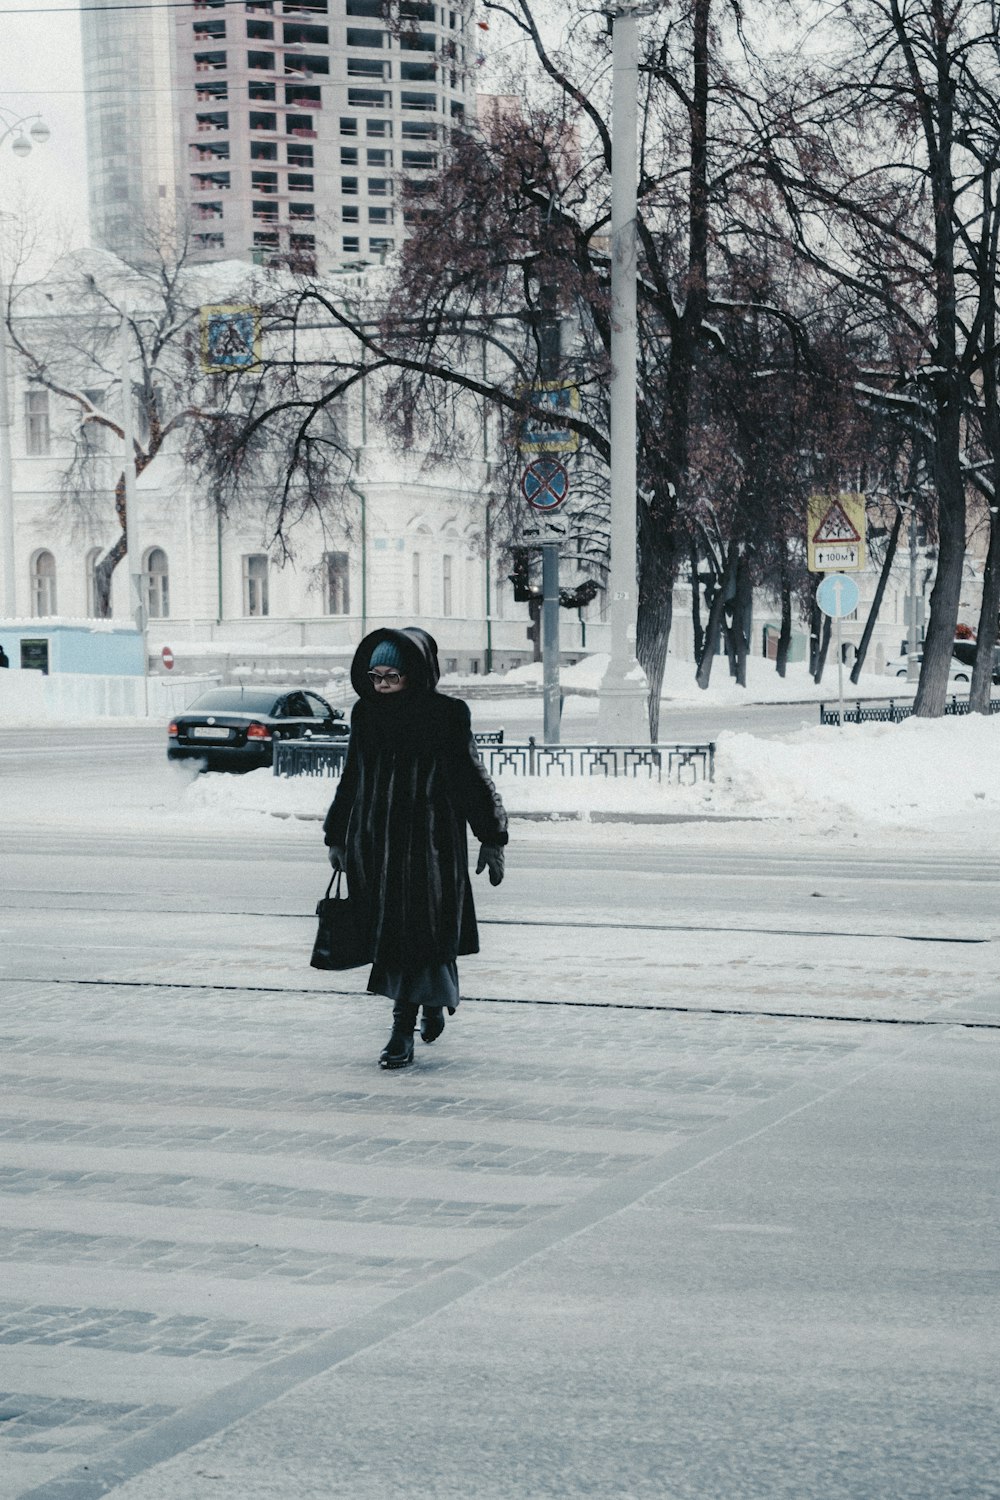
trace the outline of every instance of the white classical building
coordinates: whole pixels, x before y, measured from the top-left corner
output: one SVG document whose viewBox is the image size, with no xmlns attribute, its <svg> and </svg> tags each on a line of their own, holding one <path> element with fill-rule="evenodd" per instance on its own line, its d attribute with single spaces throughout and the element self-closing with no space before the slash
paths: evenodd
<svg viewBox="0 0 1000 1500">
<path fill-rule="evenodd" d="M 167 645 L 179 666 L 227 671 L 241 666 L 319 672 L 347 661 L 364 633 L 377 626 L 418 623 L 438 639 L 443 670 L 473 673 L 504 670 L 532 659 L 527 605 L 513 601 L 508 548 L 493 532 L 501 503 L 499 468 L 483 451 L 454 463 L 434 462 L 419 441 L 404 451 L 393 445 L 359 401 L 339 414 L 354 459 L 344 496 L 329 516 L 309 515 L 288 532 L 290 555 L 273 544 L 273 495 L 223 515 L 182 458 L 181 437 L 169 442 L 138 477 L 129 525 L 130 557 L 118 565 L 113 580 L 112 616 L 123 621 L 134 614 L 130 575 L 141 557 L 150 659 L 155 670 Z M 30 378 L 25 363 L 10 349 L 10 456 L 14 495 L 15 617 L 86 620 L 99 614 L 93 569 L 120 535 L 113 490 L 123 465 L 123 444 L 109 429 L 87 424 L 94 483 L 77 491 L 66 481 L 80 444 L 81 406 Z M 566 662 L 605 645 L 601 598 L 583 612 L 561 611 L 562 654 Z M 33 292 L 24 318 L 57 324 L 69 316 Z M 118 419 L 121 396 L 111 371 L 108 390 L 88 390 L 88 397 Z M 567 568 L 566 584 L 579 582 L 577 568 Z"/>
</svg>

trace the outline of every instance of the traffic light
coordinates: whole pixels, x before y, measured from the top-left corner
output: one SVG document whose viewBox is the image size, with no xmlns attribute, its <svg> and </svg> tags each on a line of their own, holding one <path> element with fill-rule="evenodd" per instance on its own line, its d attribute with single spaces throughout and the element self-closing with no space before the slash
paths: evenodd
<svg viewBox="0 0 1000 1500">
<path fill-rule="evenodd" d="M 542 657 L 541 624 L 543 602 L 541 589 L 536 587 L 529 596 L 529 608 L 531 623 L 526 631 L 526 635 L 533 648 L 533 661 L 540 661 Z"/>
<path fill-rule="evenodd" d="M 531 567 L 530 551 L 526 548 L 514 548 L 512 554 L 513 572 L 508 576 L 514 587 L 514 598 L 516 602 L 527 602 L 532 596 L 532 591 L 530 579 Z"/>
</svg>

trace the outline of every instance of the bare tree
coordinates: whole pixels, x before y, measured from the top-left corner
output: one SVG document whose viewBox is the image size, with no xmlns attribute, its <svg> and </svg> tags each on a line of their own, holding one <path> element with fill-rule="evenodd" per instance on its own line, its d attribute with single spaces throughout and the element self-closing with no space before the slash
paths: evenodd
<svg viewBox="0 0 1000 1500">
<path fill-rule="evenodd" d="M 857 384 L 858 397 L 898 424 L 915 441 L 933 481 L 938 560 L 915 713 L 927 716 L 943 713 L 966 547 L 968 467 L 965 462 L 966 423 L 980 354 L 985 295 L 992 278 L 977 258 L 988 188 L 982 101 L 998 97 L 997 20 L 994 0 L 860 0 L 848 7 L 828 4 L 829 38 L 825 52 L 811 33 L 809 63 L 775 78 L 768 109 L 772 180 L 780 191 L 790 233 L 802 257 L 832 284 L 848 288 L 866 308 L 870 336 L 878 336 L 878 355 Z"/>
</svg>

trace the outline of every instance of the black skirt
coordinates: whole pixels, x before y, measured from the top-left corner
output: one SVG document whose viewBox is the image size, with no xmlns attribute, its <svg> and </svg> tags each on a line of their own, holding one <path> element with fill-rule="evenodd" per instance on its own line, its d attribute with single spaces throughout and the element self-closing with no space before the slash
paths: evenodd
<svg viewBox="0 0 1000 1500">
<path fill-rule="evenodd" d="M 455 961 L 442 964 L 431 964 L 410 968 L 405 968 L 377 963 L 373 965 L 367 987 L 369 993 L 378 994 L 416 1007 L 447 1008 L 453 1014 L 459 1004 L 458 972 Z"/>
</svg>

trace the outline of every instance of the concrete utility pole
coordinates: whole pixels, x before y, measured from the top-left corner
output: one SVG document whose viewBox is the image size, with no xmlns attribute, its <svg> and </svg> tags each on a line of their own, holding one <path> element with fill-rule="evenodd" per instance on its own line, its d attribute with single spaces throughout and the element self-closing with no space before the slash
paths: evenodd
<svg viewBox="0 0 1000 1500">
<path fill-rule="evenodd" d="M 560 744 L 561 706 L 559 647 L 560 610 L 559 587 L 559 543 L 545 542 L 541 546 L 543 591 L 542 618 L 543 666 L 543 737 L 545 745 Z"/>
<path fill-rule="evenodd" d="M 609 9 L 612 28 L 612 217 L 610 442 L 611 446 L 610 607 L 611 639 L 610 661 L 599 691 L 598 738 L 603 743 L 641 744 L 650 741 L 646 680 L 635 655 L 638 592 L 636 532 L 637 210 L 638 18 L 656 7 L 639 0 L 620 0 Z"/>
<path fill-rule="evenodd" d="M 14 511 L 13 490 L 12 425 L 9 396 L 6 345 L 6 288 L 0 275 L 0 551 L 2 555 L 2 576 L 3 594 L 0 603 L 0 618 L 10 619 L 16 617 L 16 583 Z"/>
</svg>

